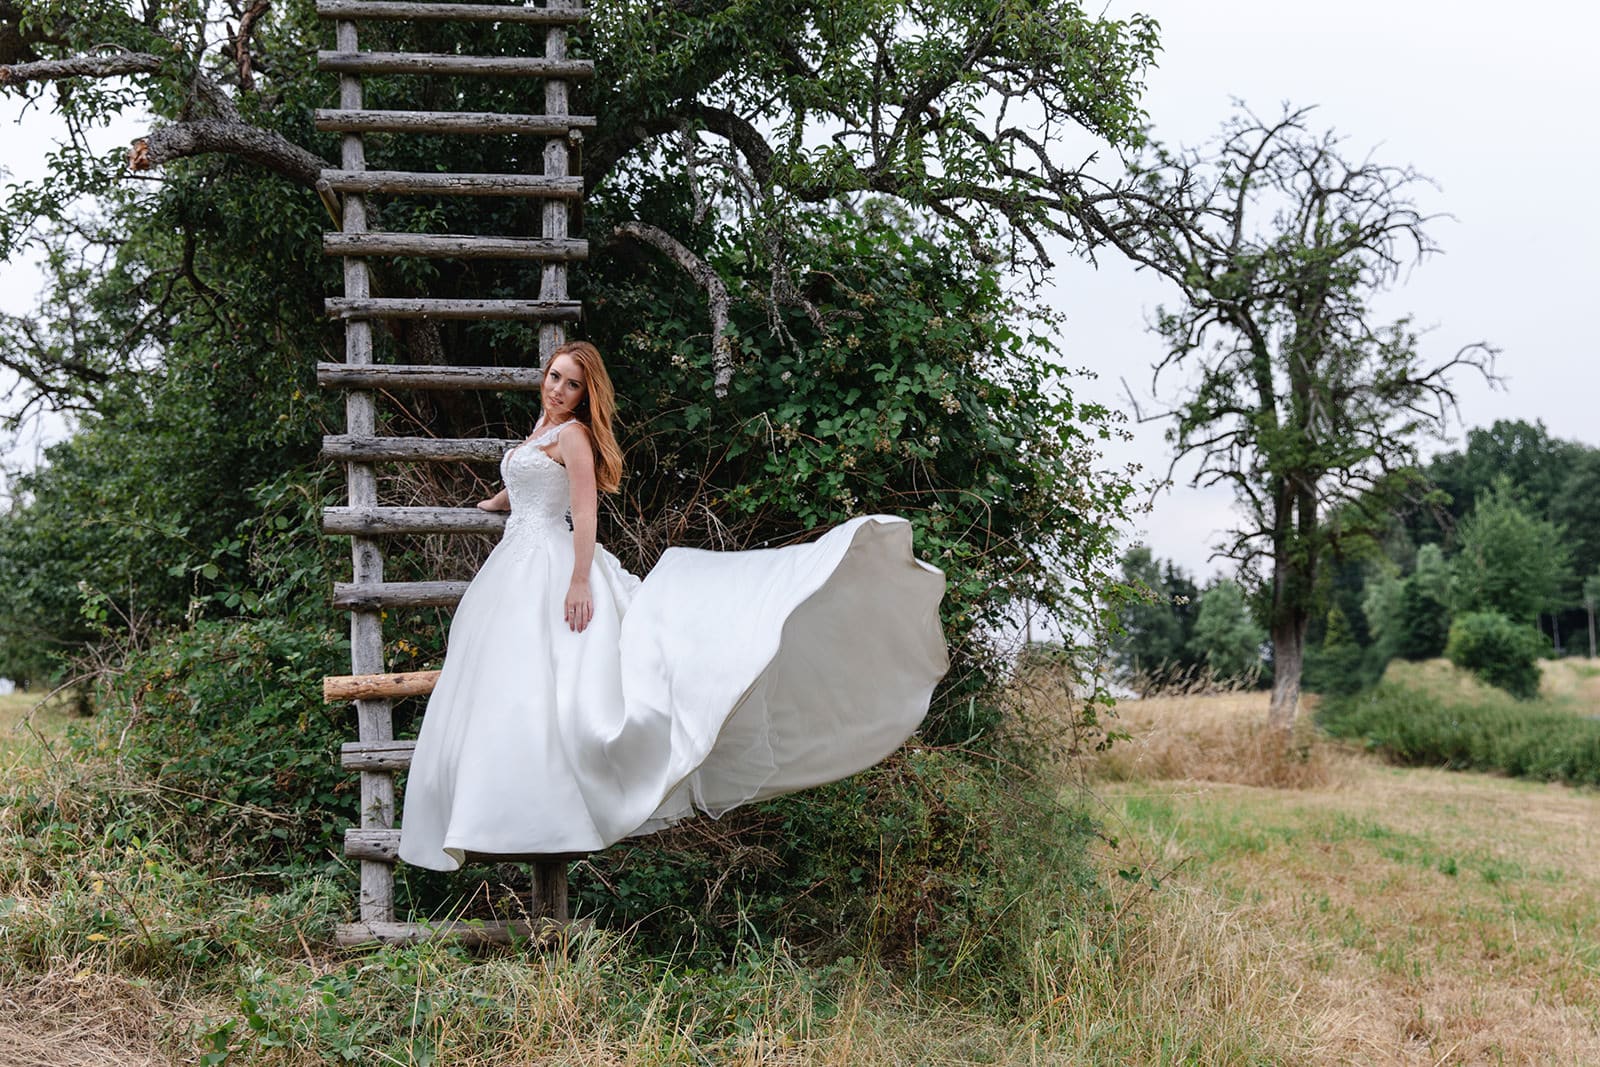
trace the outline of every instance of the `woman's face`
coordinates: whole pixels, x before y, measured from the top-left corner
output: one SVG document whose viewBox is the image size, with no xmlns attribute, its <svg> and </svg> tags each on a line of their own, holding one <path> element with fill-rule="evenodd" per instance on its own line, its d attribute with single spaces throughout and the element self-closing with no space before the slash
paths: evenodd
<svg viewBox="0 0 1600 1067">
<path fill-rule="evenodd" d="M 543 409 L 547 420 L 554 422 L 564 421 L 574 416 L 585 395 L 586 389 L 582 370 L 570 355 L 561 355 L 554 358 L 546 369 L 541 386 Z"/>
</svg>

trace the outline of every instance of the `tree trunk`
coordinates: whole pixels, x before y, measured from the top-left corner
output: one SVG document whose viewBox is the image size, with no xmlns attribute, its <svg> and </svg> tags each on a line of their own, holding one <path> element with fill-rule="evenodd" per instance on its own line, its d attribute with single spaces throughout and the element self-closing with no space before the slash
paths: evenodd
<svg viewBox="0 0 1600 1067">
<path fill-rule="evenodd" d="M 1268 725 L 1286 732 L 1292 731 L 1297 721 L 1303 669 L 1306 623 L 1302 620 L 1288 620 L 1275 625 L 1272 634 L 1274 673 Z"/>
<path fill-rule="evenodd" d="M 1593 603 L 1586 605 L 1587 609 L 1589 637 L 1589 658 L 1596 658 L 1596 636 L 1595 613 Z"/>
</svg>

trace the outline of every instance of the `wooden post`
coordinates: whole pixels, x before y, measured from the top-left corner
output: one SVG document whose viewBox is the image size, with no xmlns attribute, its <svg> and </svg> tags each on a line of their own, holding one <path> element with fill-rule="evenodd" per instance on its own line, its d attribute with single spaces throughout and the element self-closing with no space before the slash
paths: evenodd
<svg viewBox="0 0 1600 1067">
<path fill-rule="evenodd" d="M 360 867 L 359 917 L 365 922 L 394 922 L 394 868 L 388 863 L 363 860 Z M 351 612 L 352 673 L 359 675 L 383 672 L 382 611 L 359 608 Z M 390 771 L 361 771 L 360 822 L 361 829 L 391 829 L 394 824 L 394 780 Z M 388 700 L 357 700 L 358 736 L 362 742 L 388 741 L 393 739 L 391 705 Z M 383 557 L 378 541 L 357 535 L 352 538 L 352 581 L 361 584 L 383 582 Z M 375 468 L 365 461 L 346 464 L 348 505 L 353 508 L 375 507 L 378 501 Z M 376 432 L 375 397 L 369 390 L 349 390 L 346 401 L 346 433 L 372 437 Z M 371 322 L 362 318 L 346 320 L 346 364 L 369 365 L 373 362 Z M 371 295 L 369 267 L 364 259 L 348 256 L 344 261 L 345 298 L 368 299 Z M 360 132 L 347 132 L 341 139 L 341 165 L 346 172 L 365 171 L 364 141 Z M 342 232 L 360 235 L 368 230 L 363 196 L 349 193 L 344 203 Z M 364 106 L 361 79 L 352 74 L 340 74 L 340 102 L 342 109 L 357 110 Z M 338 48 L 346 52 L 358 51 L 356 23 L 340 20 L 336 29 Z"/>
<path fill-rule="evenodd" d="M 532 867 L 530 913 L 535 921 L 546 918 L 565 923 L 568 919 L 567 864 L 560 860 L 535 861 Z M 544 201 L 541 236 L 546 240 L 565 241 L 569 236 L 569 206 L 567 200 L 550 198 Z M 568 275 L 565 261 L 547 261 L 542 269 L 539 299 L 544 302 L 564 302 L 568 296 Z M 570 175 L 567 134 L 547 138 L 544 149 L 544 174 L 547 179 L 564 179 Z M 569 86 L 565 80 L 552 78 L 545 81 L 545 115 L 562 119 L 570 113 Z M 561 321 L 548 320 L 540 323 L 540 368 L 547 364 L 551 353 L 566 340 L 565 326 Z M 567 59 L 567 27 L 556 24 L 547 31 L 545 58 L 553 62 Z M 575 0 L 548 0 L 546 8 L 558 10 L 578 7 Z"/>
</svg>

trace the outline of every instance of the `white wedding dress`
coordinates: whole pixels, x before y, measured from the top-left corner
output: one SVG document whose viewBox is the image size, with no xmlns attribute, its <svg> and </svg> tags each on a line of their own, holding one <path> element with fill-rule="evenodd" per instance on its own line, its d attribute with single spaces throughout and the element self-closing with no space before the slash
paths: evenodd
<svg viewBox="0 0 1600 1067">
<path fill-rule="evenodd" d="M 671 547 L 642 583 L 599 545 L 591 568 L 594 620 L 577 634 L 562 619 L 574 561 L 566 470 L 545 452 L 559 426 L 508 452 L 500 465 L 513 508 L 502 539 L 467 590 L 452 621 L 443 671 L 427 706 L 405 788 L 400 855 L 407 863 L 440 870 L 457 869 L 467 855 L 582 854 L 666 826 L 699 810 L 716 816 L 737 805 L 842 778 L 876 763 L 905 741 L 921 721 L 948 660 L 937 611 L 944 585 L 942 572 L 913 558 L 909 523 L 878 515 L 851 520 L 809 543 L 781 548 L 722 553 Z"/>
</svg>

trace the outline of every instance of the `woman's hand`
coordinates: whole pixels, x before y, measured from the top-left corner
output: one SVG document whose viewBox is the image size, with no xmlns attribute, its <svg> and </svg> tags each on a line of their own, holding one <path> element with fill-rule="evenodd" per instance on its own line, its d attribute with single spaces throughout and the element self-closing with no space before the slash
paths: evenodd
<svg viewBox="0 0 1600 1067">
<path fill-rule="evenodd" d="M 573 632 L 583 632 L 593 619 L 593 602 L 590 585 L 588 578 L 575 576 L 572 580 L 565 601 L 565 620 Z"/>
<path fill-rule="evenodd" d="M 481 510 L 492 512 L 504 512 L 510 510 L 508 490 L 503 489 L 493 497 L 478 501 L 476 507 Z"/>
</svg>

